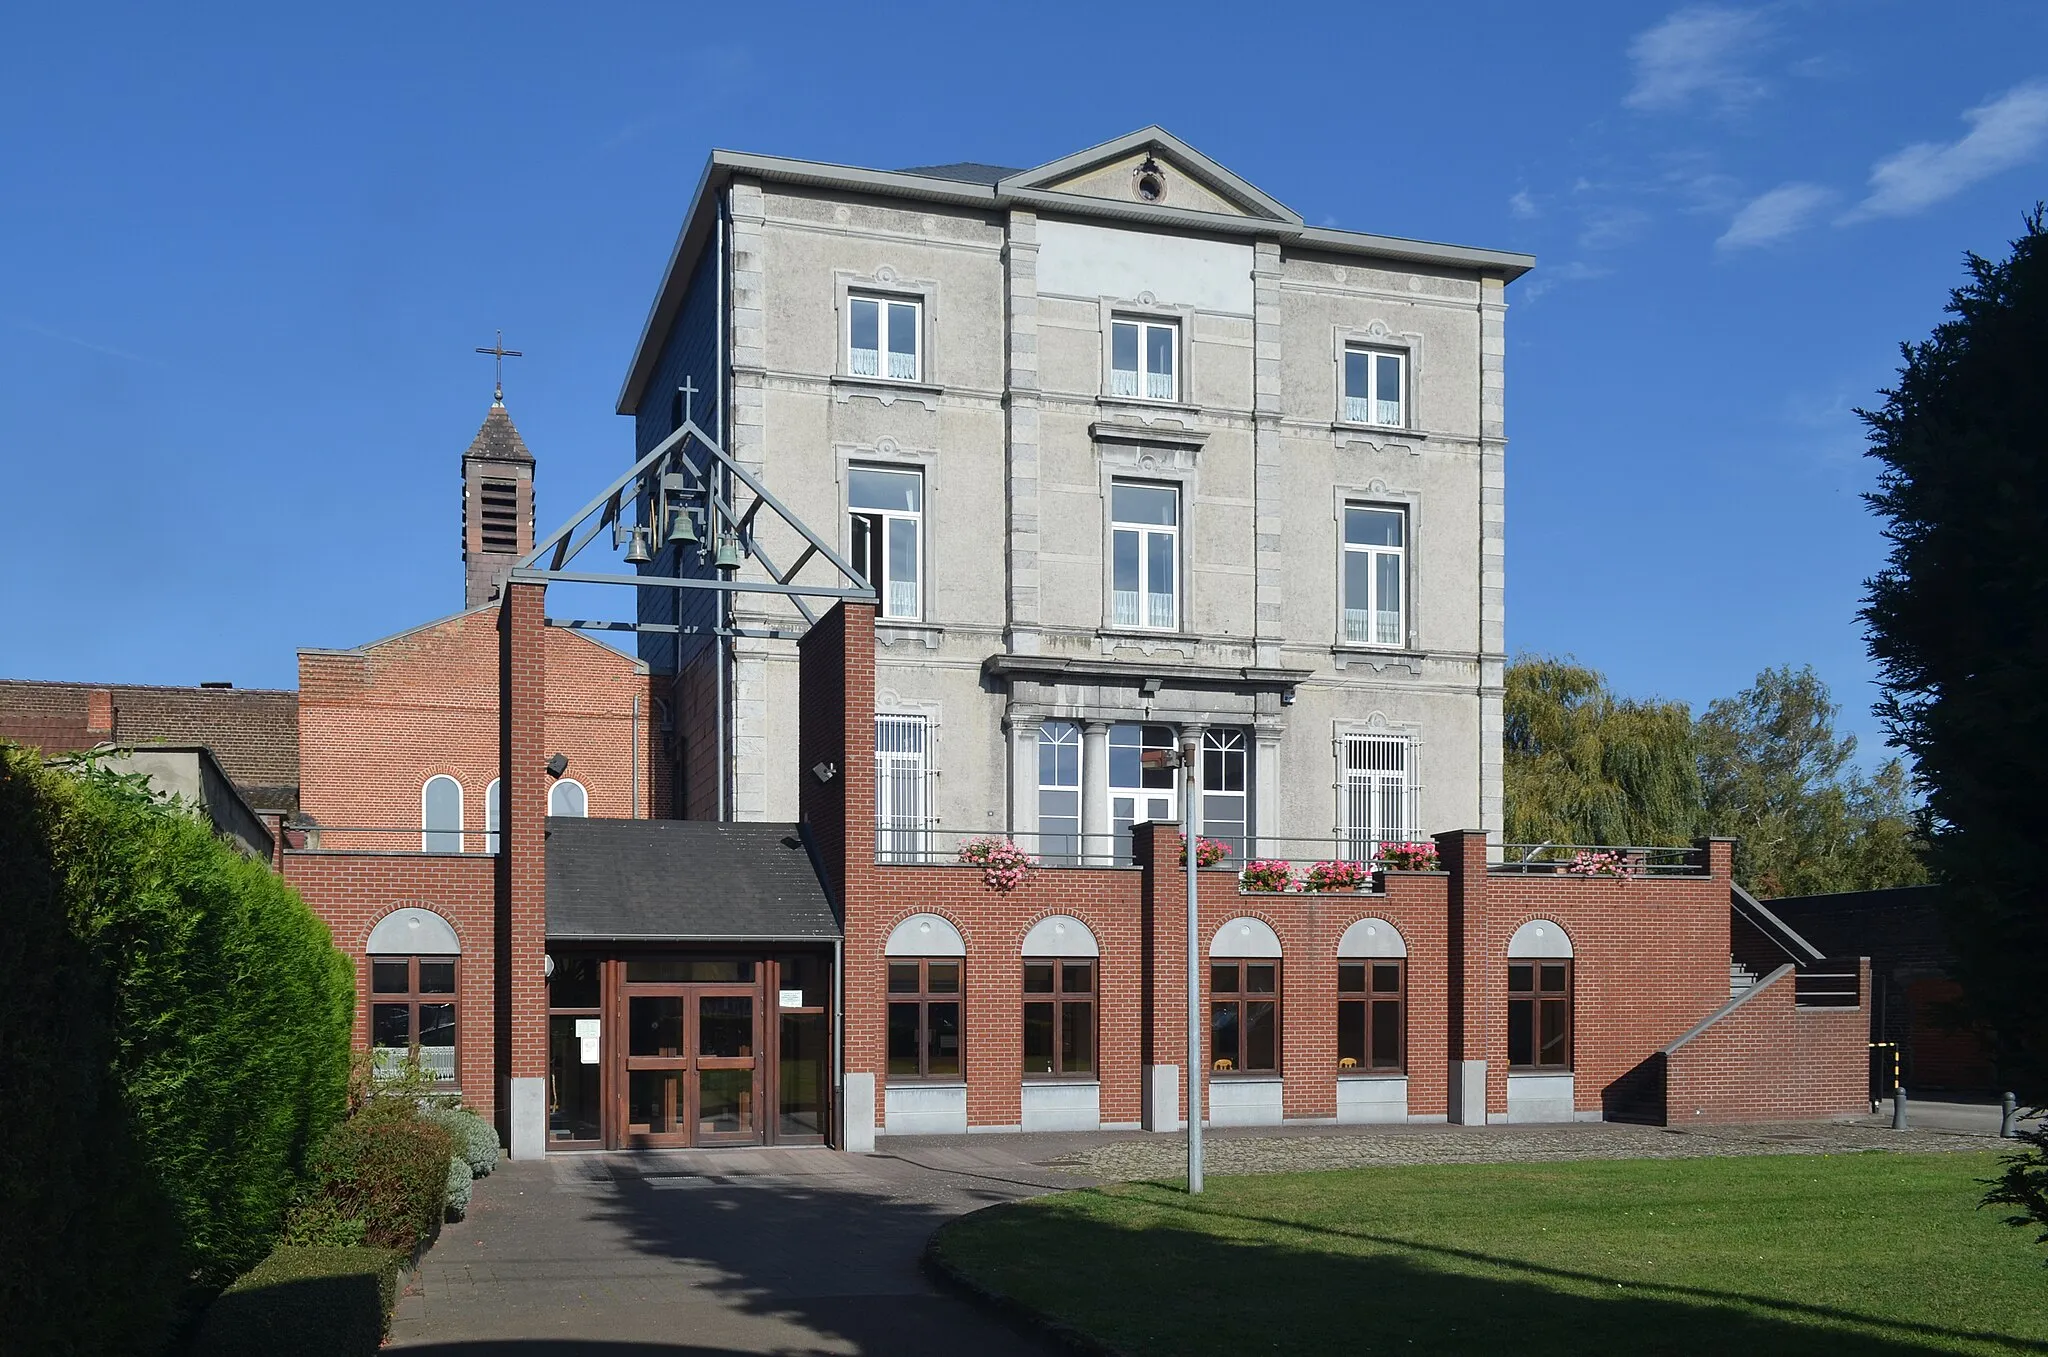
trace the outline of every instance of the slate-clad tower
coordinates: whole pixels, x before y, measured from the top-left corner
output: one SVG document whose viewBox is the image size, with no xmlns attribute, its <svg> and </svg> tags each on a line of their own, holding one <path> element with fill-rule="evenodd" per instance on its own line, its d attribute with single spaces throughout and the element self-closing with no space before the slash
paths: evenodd
<svg viewBox="0 0 2048 1357">
<path fill-rule="evenodd" d="M 533 457 L 510 418 L 501 398 L 495 399 L 475 438 L 463 457 L 463 553 L 466 583 L 465 608 L 474 607 L 495 598 L 509 568 L 533 546 Z"/>
</svg>

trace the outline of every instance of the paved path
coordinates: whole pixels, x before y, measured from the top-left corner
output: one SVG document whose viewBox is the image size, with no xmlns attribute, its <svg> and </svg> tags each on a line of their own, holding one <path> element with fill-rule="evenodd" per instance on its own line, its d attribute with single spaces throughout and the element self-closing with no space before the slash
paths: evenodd
<svg viewBox="0 0 2048 1357">
<path fill-rule="evenodd" d="M 477 1185 L 469 1220 L 448 1226 L 397 1309 L 393 1345 L 416 1357 L 705 1357 L 714 1354 L 961 1354 L 1000 1357 L 1048 1352 L 1043 1343 L 934 1288 L 917 1263 L 926 1239 L 944 1221 L 989 1204 L 1109 1179 L 1177 1176 L 1185 1162 L 1181 1136 L 1096 1133 L 883 1139 L 876 1156 L 850 1156 L 819 1148 L 569 1155 L 509 1164 Z M 1986 1135 L 1931 1127 L 1895 1134 L 1881 1117 L 1848 1122 L 1672 1129 L 1620 1125 L 1303 1127 L 1219 1130 L 1206 1137 L 1208 1165 L 1216 1173 L 1281 1171 L 1389 1164 L 1998 1148 Z"/>
<path fill-rule="evenodd" d="M 447 1226 L 396 1310 L 393 1345 L 417 1357 L 681 1357 L 685 1354 L 972 1354 L 977 1357 L 1043 1354 L 1047 1346 L 934 1289 L 917 1264 L 924 1242 L 943 1221 L 983 1205 L 1076 1184 L 1074 1175 L 1033 1170 L 1009 1151 L 957 1143 L 920 1154 L 916 1164 L 889 1155 L 849 1156 L 817 1148 L 559 1156 L 507 1165 L 477 1184 L 469 1219 Z"/>
</svg>

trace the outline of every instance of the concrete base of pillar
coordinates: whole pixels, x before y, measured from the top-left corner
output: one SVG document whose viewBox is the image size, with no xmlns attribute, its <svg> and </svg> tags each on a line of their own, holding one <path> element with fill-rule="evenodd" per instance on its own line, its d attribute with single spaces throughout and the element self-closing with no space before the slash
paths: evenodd
<svg viewBox="0 0 2048 1357">
<path fill-rule="evenodd" d="M 876 1128 L 876 1098 L 875 1077 L 872 1072 L 849 1073 L 844 1076 L 842 1099 L 843 1107 L 842 1149 L 852 1153 L 871 1153 L 875 1150 Z"/>
<path fill-rule="evenodd" d="M 1449 1088 L 1449 1120 L 1452 1124 L 1469 1125 L 1486 1125 L 1486 1080 L 1487 1062 L 1482 1060 L 1451 1061 Z"/>
<path fill-rule="evenodd" d="M 547 1118 L 546 1079 L 539 1077 L 515 1077 L 510 1079 L 510 1156 L 515 1159 L 539 1158 L 545 1153 Z"/>
<path fill-rule="evenodd" d="M 1180 1103 L 1180 1071 L 1178 1065 L 1152 1065 L 1145 1068 L 1142 1109 L 1143 1127 L 1149 1131 L 1172 1132 L 1184 1129 Z"/>
</svg>

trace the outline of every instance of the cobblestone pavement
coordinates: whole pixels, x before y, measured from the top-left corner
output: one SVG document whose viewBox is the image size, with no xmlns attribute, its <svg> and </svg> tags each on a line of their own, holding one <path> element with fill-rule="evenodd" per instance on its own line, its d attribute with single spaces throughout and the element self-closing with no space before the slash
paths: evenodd
<svg viewBox="0 0 2048 1357">
<path fill-rule="evenodd" d="M 1284 1135 L 1210 1131 L 1204 1138 L 1205 1169 L 1216 1174 L 1287 1172 L 1384 1165 L 1849 1153 L 1870 1151 L 1963 1152 L 1997 1148 L 2002 1142 L 1982 1136 L 1934 1130 L 1897 1132 L 1869 1121 L 1672 1128 L 1596 1123 L 1518 1127 L 1494 1126 L 1394 1125 L 1370 1128 L 1292 1128 Z M 1153 1135 L 1093 1145 L 1041 1161 L 1045 1167 L 1101 1180 L 1172 1178 L 1185 1173 L 1185 1138 Z"/>
</svg>

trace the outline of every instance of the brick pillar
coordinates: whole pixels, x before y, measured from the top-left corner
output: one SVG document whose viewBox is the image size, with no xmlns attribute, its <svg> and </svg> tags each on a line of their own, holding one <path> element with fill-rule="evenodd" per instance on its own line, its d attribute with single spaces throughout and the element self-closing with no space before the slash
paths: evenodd
<svg viewBox="0 0 2048 1357">
<path fill-rule="evenodd" d="M 1711 879 L 1726 881 L 1732 880 L 1732 860 L 1736 839 L 1724 837 L 1704 837 L 1694 840 L 1694 849 L 1698 864 L 1705 867 Z"/>
<path fill-rule="evenodd" d="M 115 710 L 110 689 L 92 689 L 88 694 L 88 706 L 86 726 L 88 736 L 96 743 L 113 740 L 115 733 Z"/>
<path fill-rule="evenodd" d="M 1498 1023 L 1494 1011 L 1504 1010 L 1505 996 L 1494 994 L 1493 969 L 1487 963 L 1487 842 L 1484 830 L 1458 830 L 1435 835 L 1441 864 L 1450 872 L 1448 926 L 1449 984 L 1448 1023 L 1449 1039 L 1448 1112 L 1452 1124 L 1485 1125 L 1489 1083 L 1489 1051 Z M 1504 1107 L 1504 1069 L 1499 1072 Z"/>
<path fill-rule="evenodd" d="M 538 1157 L 545 1151 L 547 1039 L 545 965 L 546 915 L 545 886 L 546 740 L 545 585 L 529 582 L 507 582 L 500 607 L 500 737 L 501 849 L 497 864 L 496 908 L 497 1072 L 499 1106 L 506 1109 L 504 1129 L 513 1157 Z"/>
<path fill-rule="evenodd" d="M 1186 1047 L 1186 869 L 1178 862 L 1177 826 L 1147 822 L 1133 827 L 1134 856 L 1141 869 L 1142 976 L 1141 1044 L 1143 1067 L 1141 1110 L 1143 1128 L 1152 1131 L 1183 1130 Z"/>
</svg>

